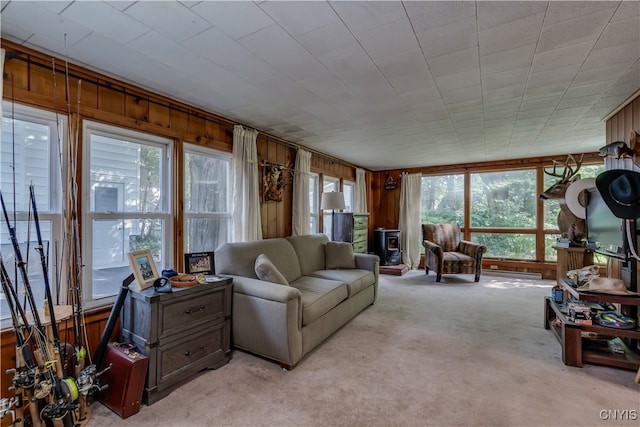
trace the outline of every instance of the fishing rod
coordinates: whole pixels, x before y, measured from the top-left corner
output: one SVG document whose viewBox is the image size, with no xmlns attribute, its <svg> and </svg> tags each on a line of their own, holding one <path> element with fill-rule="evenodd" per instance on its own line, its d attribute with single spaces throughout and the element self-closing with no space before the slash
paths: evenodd
<svg viewBox="0 0 640 427">
<path fill-rule="evenodd" d="M 33 212 L 33 218 L 35 226 L 38 244 L 36 248 L 40 255 L 40 258 L 43 274 L 45 293 L 49 315 L 53 341 L 54 352 L 58 354 L 59 367 L 58 374 L 62 377 L 62 363 L 60 349 L 60 343 L 58 326 L 56 321 L 53 301 L 50 288 L 48 265 L 44 251 L 43 243 L 40 226 L 35 196 L 35 191 L 32 183 L 29 188 L 30 192 L 30 200 Z"/>
<path fill-rule="evenodd" d="M 15 390 L 15 396 L 11 399 L 4 399 L 7 407 L 2 412 L 2 418 L 6 412 L 10 412 L 12 406 L 16 407 L 12 425 L 20 426 L 24 425 L 23 414 L 23 397 L 22 390 L 29 401 L 33 394 L 32 390 L 35 384 L 35 370 L 36 366 L 33 354 L 25 339 L 23 334 L 28 330 L 28 320 L 19 300 L 3 261 L 2 255 L 0 254 L 0 281 L 8 304 L 16 339 L 17 354 L 21 354 L 21 358 L 16 358 L 16 368 L 6 370 L 6 374 L 13 374 L 12 385 L 9 389 L 9 391 Z M 38 415 L 35 401 L 29 408 L 32 416 L 36 421 L 32 423 L 35 427 L 40 427 Z M 18 313 L 22 319 L 22 324 L 18 318 Z"/>
<path fill-rule="evenodd" d="M 28 328 L 28 320 L 25 312 L 19 302 L 17 294 L 11 282 L 10 276 L 7 271 L 1 253 L 0 255 L 0 279 L 3 291 L 6 297 L 8 307 L 11 315 L 13 327 L 16 337 L 17 348 L 19 349 L 22 356 L 22 360 L 29 369 L 35 368 L 35 363 L 33 355 L 30 348 L 26 343 L 23 331 Z M 23 319 L 21 324 L 18 315 Z"/>
<path fill-rule="evenodd" d="M 47 404 L 42 410 L 40 416 L 44 419 L 62 419 L 64 423 L 65 427 L 69 427 L 73 425 L 73 421 L 70 416 L 69 409 L 75 409 L 77 405 L 65 402 L 67 395 L 73 395 L 73 391 L 65 393 L 62 384 L 64 383 L 66 388 L 70 388 L 73 386 L 67 381 L 62 382 L 53 367 L 57 361 L 51 359 L 48 349 L 48 345 L 46 341 L 46 330 L 41 321 L 28 277 L 27 273 L 26 264 L 23 259 L 17 238 L 15 228 L 11 226 L 3 196 L 0 190 L 0 201 L 14 251 L 17 267 L 19 268 L 25 292 L 26 299 L 30 306 L 36 330 L 35 337 L 42 358 L 47 379 L 39 381 L 35 386 L 34 394 L 36 398 L 42 399 L 51 393 L 51 389 L 53 389 L 56 402 Z"/>
</svg>

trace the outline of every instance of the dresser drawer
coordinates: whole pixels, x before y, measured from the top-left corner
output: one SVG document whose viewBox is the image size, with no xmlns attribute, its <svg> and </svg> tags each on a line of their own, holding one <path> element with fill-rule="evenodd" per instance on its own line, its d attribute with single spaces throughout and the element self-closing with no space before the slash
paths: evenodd
<svg viewBox="0 0 640 427">
<path fill-rule="evenodd" d="M 150 362 L 145 396 L 144 400 L 146 404 L 151 404 L 163 397 L 174 388 L 173 386 L 195 375 L 203 369 L 214 369 L 229 360 L 230 354 L 230 321 L 228 320 L 202 330 L 193 331 L 170 343 L 150 349 Z"/>
<path fill-rule="evenodd" d="M 368 227 L 368 216 L 364 215 L 354 215 L 353 218 L 353 225 L 354 229 L 367 229 Z"/>
<path fill-rule="evenodd" d="M 122 335 L 126 341 L 134 343 L 137 347 L 149 347 L 158 345 L 159 341 L 174 340 L 178 338 L 187 330 L 194 327 L 202 328 L 207 327 L 217 321 L 231 315 L 232 285 L 213 285 L 207 284 L 195 286 L 191 288 L 177 288 L 171 293 L 162 294 L 156 293 L 151 289 L 146 289 L 141 292 L 130 292 L 125 301 L 121 314 Z"/>
<path fill-rule="evenodd" d="M 159 336 L 162 337 L 172 334 L 177 330 L 190 328 L 195 324 L 203 322 L 209 323 L 225 316 L 224 305 L 224 292 L 213 292 L 202 295 L 196 299 L 190 298 L 170 301 L 165 304 L 160 305 L 160 314 Z"/>
<path fill-rule="evenodd" d="M 366 241 L 368 236 L 368 231 L 369 230 L 366 229 L 362 230 L 354 230 L 353 237 L 353 243 L 359 242 Z"/>
<path fill-rule="evenodd" d="M 355 253 L 367 253 L 367 243 L 366 241 L 363 241 L 359 242 L 354 242 L 353 245 L 353 249 Z"/>
</svg>

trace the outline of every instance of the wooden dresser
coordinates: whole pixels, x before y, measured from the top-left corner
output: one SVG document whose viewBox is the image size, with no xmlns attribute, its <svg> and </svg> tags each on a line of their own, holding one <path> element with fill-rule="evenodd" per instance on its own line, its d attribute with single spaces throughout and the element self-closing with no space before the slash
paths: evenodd
<svg viewBox="0 0 640 427">
<path fill-rule="evenodd" d="M 210 283 L 187 288 L 173 288 L 173 293 L 156 293 L 152 287 L 141 291 L 132 290 L 127 296 L 121 313 L 122 341 L 134 343 L 140 353 L 149 357 L 149 366 L 143 398 L 145 404 L 150 405 L 163 398 L 180 385 L 192 378 L 202 369 L 215 369 L 227 363 L 230 358 L 232 279 L 228 278 L 216 283 Z"/>
<path fill-rule="evenodd" d="M 334 240 L 337 241 L 348 242 L 352 243 L 355 253 L 367 253 L 368 249 L 368 213 L 340 213 L 334 213 L 333 220 Z"/>
</svg>

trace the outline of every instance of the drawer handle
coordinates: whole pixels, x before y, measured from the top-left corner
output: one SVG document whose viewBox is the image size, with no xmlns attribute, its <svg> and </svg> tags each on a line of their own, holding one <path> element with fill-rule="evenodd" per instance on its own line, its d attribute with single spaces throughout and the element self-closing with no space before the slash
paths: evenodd
<svg viewBox="0 0 640 427">
<path fill-rule="evenodd" d="M 186 356 L 190 356 L 191 355 L 191 351 L 187 351 L 183 354 Z M 200 345 L 199 348 L 201 350 L 202 350 L 206 347 L 204 345 Z"/>
<path fill-rule="evenodd" d="M 192 307 L 186 310 L 185 313 L 187 314 L 191 314 L 196 312 L 201 311 L 205 309 L 205 306 L 203 305 L 199 305 L 201 306 Z"/>
</svg>

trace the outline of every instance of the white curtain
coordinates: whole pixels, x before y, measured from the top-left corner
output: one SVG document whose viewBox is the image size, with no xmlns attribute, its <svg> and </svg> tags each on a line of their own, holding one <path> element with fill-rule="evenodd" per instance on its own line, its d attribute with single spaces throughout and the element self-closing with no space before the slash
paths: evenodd
<svg viewBox="0 0 640 427">
<path fill-rule="evenodd" d="M 233 196 L 233 233 L 232 240 L 236 242 L 258 240 L 262 240 L 262 231 L 260 211 L 258 160 L 256 143 L 257 135 L 257 130 L 246 129 L 239 125 L 235 125 L 233 136 L 233 183 L 234 187 Z"/>
<path fill-rule="evenodd" d="M 297 151 L 293 184 L 292 229 L 292 235 L 306 235 L 310 234 L 310 220 L 309 181 L 311 157 L 311 152 L 299 148 Z"/>
<path fill-rule="evenodd" d="M 421 196 L 421 174 L 405 174 L 402 175 L 400 200 L 399 225 L 402 254 L 402 262 L 413 269 L 417 268 L 420 260 L 421 229 L 420 218 Z"/>
<path fill-rule="evenodd" d="M 5 50 L 0 48 L 0 76 L 4 76 L 4 66 L 5 54 Z M 1 78 L 0 81 L 0 120 L 2 116 L 2 110 L 3 90 L 3 86 Z"/>
<path fill-rule="evenodd" d="M 359 213 L 367 213 L 366 184 L 366 174 L 364 169 L 360 168 L 356 168 L 356 180 L 355 197 L 355 201 L 354 212 Z"/>
</svg>

